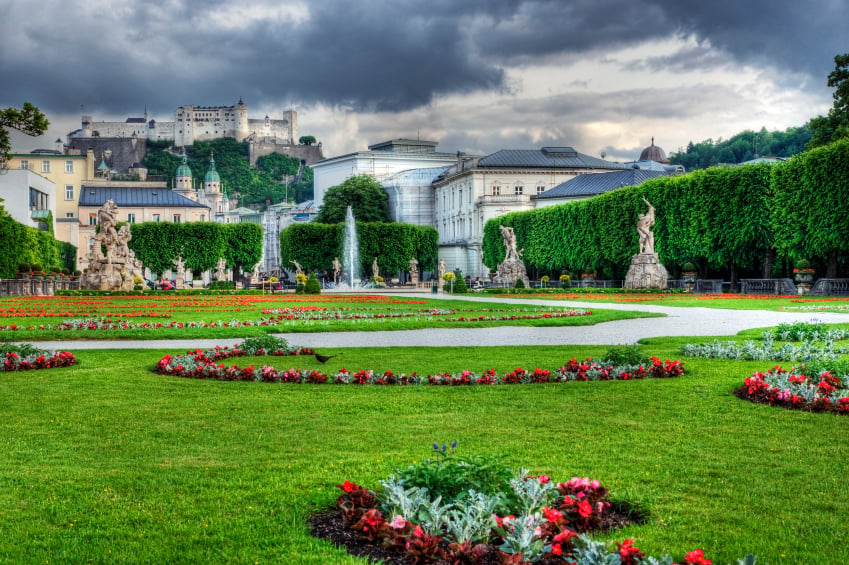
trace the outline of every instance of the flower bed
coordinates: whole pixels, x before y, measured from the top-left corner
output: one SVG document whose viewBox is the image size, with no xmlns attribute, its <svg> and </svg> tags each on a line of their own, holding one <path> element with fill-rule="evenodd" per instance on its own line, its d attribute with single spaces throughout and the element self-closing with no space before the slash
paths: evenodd
<svg viewBox="0 0 849 565">
<path fill-rule="evenodd" d="M 3 367 L 3 371 L 18 371 L 44 369 L 57 368 L 70 366 L 77 363 L 76 357 L 71 353 L 66 351 L 56 352 L 40 351 L 39 353 L 35 353 L 24 355 L 19 355 L 16 351 L 6 352 Z"/>
<path fill-rule="evenodd" d="M 503 374 L 498 374 L 491 368 L 479 374 L 471 371 L 456 373 L 443 372 L 426 376 L 415 374 L 396 373 L 390 370 L 380 373 L 370 370 L 350 371 L 344 367 L 331 376 L 314 370 L 298 369 L 279 370 L 268 365 L 257 369 L 253 364 L 247 367 L 229 366 L 217 362 L 223 359 L 247 355 L 242 349 L 217 347 L 209 350 L 196 349 L 183 355 L 166 355 L 156 365 L 155 372 L 179 377 L 306 384 L 443 385 L 499 385 L 578 381 L 623 380 L 678 377 L 685 372 L 680 361 L 661 360 L 652 356 L 650 365 L 625 366 L 617 367 L 596 362 L 591 359 L 579 362 L 573 359 L 554 371 L 537 368 L 530 370 L 519 368 Z M 295 347 L 269 352 L 259 350 L 255 355 L 315 355 L 314 350 Z"/>
<path fill-rule="evenodd" d="M 570 563 L 574 565 L 616 564 L 621 565 L 677 565 L 668 555 L 658 558 L 648 557 L 629 539 L 615 545 L 615 549 L 591 540 L 587 533 L 609 530 L 643 521 L 644 516 L 626 503 L 610 501 L 606 488 L 597 480 L 575 477 L 566 482 L 556 483 L 545 475 L 533 476 L 524 469 L 514 472 L 497 457 L 453 457 L 455 442 L 449 449 L 434 443 L 435 457 L 394 472 L 388 479 L 380 481 L 382 488 L 371 490 L 347 480 L 337 486 L 344 492 L 336 502 L 337 511 L 315 515 L 311 520 L 312 534 L 345 546 L 351 553 L 394 564 L 446 563 L 459 565 L 494 564 L 510 565 Z M 680 565 L 713 565 L 699 548 L 688 553 Z M 747 556 L 741 563 L 755 564 L 755 556 Z"/>
<path fill-rule="evenodd" d="M 744 384 L 734 392 L 739 397 L 752 402 L 779 406 L 789 409 L 795 409 L 819 412 L 834 412 L 840 414 L 849 414 L 849 377 L 840 378 L 826 371 L 811 375 L 804 375 L 804 367 L 794 368 L 788 371 L 778 366 L 764 373 L 758 372 L 745 379 Z"/>
</svg>

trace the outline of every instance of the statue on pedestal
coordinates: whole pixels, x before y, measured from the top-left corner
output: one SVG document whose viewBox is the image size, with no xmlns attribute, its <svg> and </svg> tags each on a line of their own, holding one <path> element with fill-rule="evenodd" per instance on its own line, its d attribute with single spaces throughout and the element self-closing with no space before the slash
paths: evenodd
<svg viewBox="0 0 849 565">
<path fill-rule="evenodd" d="M 342 269 L 342 265 L 338 258 L 339 257 L 334 257 L 332 264 L 334 276 L 334 284 L 339 284 L 339 276 Z"/>
<path fill-rule="evenodd" d="M 128 246 L 131 236 L 129 224 L 117 229 L 118 209 L 113 200 L 107 200 L 97 212 L 97 219 L 99 230 L 93 237 L 88 257 L 89 263 L 87 273 L 80 281 L 80 288 L 94 290 L 132 290 L 134 286 L 134 276 L 142 276 L 142 266 Z"/>
<path fill-rule="evenodd" d="M 512 227 L 511 226 L 498 226 L 501 232 L 506 252 L 505 260 L 498 267 L 494 282 L 499 283 L 506 283 L 511 287 L 515 287 L 517 280 L 521 279 L 527 288 L 530 284 L 522 257 L 523 250 L 517 250 L 517 244 L 515 234 Z"/>
<path fill-rule="evenodd" d="M 380 273 L 377 258 L 375 256 L 372 264 L 373 278 L 376 278 L 380 276 Z"/>
<path fill-rule="evenodd" d="M 224 258 L 219 258 L 216 267 L 216 280 L 220 281 L 224 281 L 225 279 L 226 262 Z"/>
<path fill-rule="evenodd" d="M 419 261 L 414 257 L 409 260 L 409 269 L 411 281 L 414 284 L 418 284 L 418 267 Z"/>
<path fill-rule="evenodd" d="M 638 214 L 637 230 L 639 237 L 639 253 L 632 258 L 631 265 L 625 279 L 624 288 L 633 289 L 667 289 L 668 272 L 659 261 L 659 257 L 655 251 L 655 240 L 651 229 L 655 222 L 655 209 L 646 198 L 641 198 L 649 207 L 647 214 Z"/>
</svg>

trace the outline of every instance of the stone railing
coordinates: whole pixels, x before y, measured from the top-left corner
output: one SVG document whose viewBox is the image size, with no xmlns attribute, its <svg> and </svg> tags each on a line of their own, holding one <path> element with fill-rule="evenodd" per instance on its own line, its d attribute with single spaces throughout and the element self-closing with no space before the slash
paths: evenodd
<svg viewBox="0 0 849 565">
<path fill-rule="evenodd" d="M 792 279 L 786 278 L 780 278 L 776 279 L 741 279 L 741 294 L 762 294 L 785 295 L 794 295 L 798 294 L 798 290 Z"/>
<path fill-rule="evenodd" d="M 23 279 L 0 279 L 0 296 L 53 296 L 57 290 L 76 290 L 80 287 L 78 279 L 71 280 L 67 278 L 37 277 Z"/>
<path fill-rule="evenodd" d="M 817 280 L 809 294 L 812 295 L 830 296 L 843 295 L 849 295 L 849 279 L 843 278 L 822 278 Z"/>
</svg>

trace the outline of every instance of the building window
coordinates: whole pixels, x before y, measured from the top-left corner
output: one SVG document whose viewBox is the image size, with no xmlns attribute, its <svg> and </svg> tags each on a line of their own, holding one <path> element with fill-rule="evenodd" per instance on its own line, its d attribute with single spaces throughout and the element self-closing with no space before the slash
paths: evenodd
<svg viewBox="0 0 849 565">
<path fill-rule="evenodd" d="M 514 194 L 517 195 L 522 195 L 525 187 L 521 186 L 516 185 L 518 186 L 514 186 Z"/>
<path fill-rule="evenodd" d="M 30 165 L 28 160 L 24 159 L 23 158 L 20 162 L 20 169 L 26 170 L 30 170 Z"/>
<path fill-rule="evenodd" d="M 96 213 L 90 213 L 89 216 L 89 225 L 93 225 L 91 226 L 97 225 L 97 217 Z"/>
<path fill-rule="evenodd" d="M 160 222 L 160 214 L 153 214 L 153 221 L 156 222 Z"/>
<path fill-rule="evenodd" d="M 50 173 L 50 161 L 48 160 L 43 160 L 42 163 L 42 173 Z"/>
<path fill-rule="evenodd" d="M 536 193 L 539 194 L 543 193 L 545 190 L 545 186 L 537 186 L 536 189 Z"/>
<path fill-rule="evenodd" d="M 136 223 L 136 217 L 135 213 L 128 213 L 127 215 L 127 219 L 128 223 L 132 224 Z"/>
<path fill-rule="evenodd" d="M 65 173 L 73 173 L 74 171 L 74 162 L 71 160 L 66 160 L 65 163 Z"/>
<path fill-rule="evenodd" d="M 501 187 L 499 186 L 493 186 L 492 189 L 492 194 L 493 196 L 497 196 L 500 195 L 501 191 Z"/>
<path fill-rule="evenodd" d="M 204 214 L 200 214 L 199 219 L 199 221 L 204 222 L 205 220 L 205 216 Z"/>
<path fill-rule="evenodd" d="M 174 214 L 173 217 L 173 222 L 176 223 L 180 223 L 181 221 L 181 215 L 179 214 Z"/>
<path fill-rule="evenodd" d="M 66 185 L 65 188 L 65 200 L 74 200 L 74 186 L 72 185 Z"/>
<path fill-rule="evenodd" d="M 66 218 L 72 218 L 74 217 L 74 213 L 72 212 L 66 212 Z"/>
</svg>

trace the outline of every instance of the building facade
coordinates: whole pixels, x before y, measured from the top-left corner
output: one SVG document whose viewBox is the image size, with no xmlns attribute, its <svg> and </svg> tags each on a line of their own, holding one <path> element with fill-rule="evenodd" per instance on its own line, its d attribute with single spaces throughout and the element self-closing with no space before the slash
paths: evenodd
<svg viewBox="0 0 849 565">
<path fill-rule="evenodd" d="M 55 230 L 56 203 L 54 182 L 26 168 L 19 168 L 8 170 L 0 171 L 0 205 L 13 219 L 19 223 L 46 231 Z"/>
<path fill-rule="evenodd" d="M 405 171 L 438 167 L 447 167 L 457 162 L 457 154 L 436 152 L 437 142 L 405 139 L 395 139 L 368 146 L 368 151 L 360 151 L 318 161 L 312 165 L 314 176 L 314 195 L 316 206 L 321 206 L 327 189 L 340 184 L 350 177 L 365 174 L 371 175 L 379 182 L 387 181 L 392 176 Z"/>
<path fill-rule="evenodd" d="M 624 165 L 579 153 L 570 147 L 544 147 L 539 150 L 502 150 L 482 158 L 465 159 L 451 167 L 433 182 L 434 204 L 434 226 L 439 233 L 439 256 L 450 270 L 459 269 L 467 276 L 485 278 L 490 270 L 482 262 L 483 229 L 487 221 L 507 213 L 534 209 L 535 205 L 532 197 L 579 175 L 624 170 Z"/>
<path fill-rule="evenodd" d="M 259 140 L 277 140 L 281 143 L 295 144 L 298 138 L 297 127 L 297 113 L 293 110 L 286 111 L 280 119 L 272 119 L 267 115 L 261 119 L 253 119 L 248 117 L 248 106 L 240 99 L 238 103 L 232 106 L 203 106 L 187 105 L 178 107 L 174 112 L 172 121 L 157 121 L 150 118 L 146 109 L 143 117 L 130 117 L 123 121 L 94 121 L 92 115 L 83 115 L 81 123 L 81 128 L 69 134 L 69 145 L 73 138 L 138 138 L 156 141 L 171 140 L 175 146 L 193 145 L 195 141 L 204 141 L 228 137 L 241 141 L 248 139 Z"/>
</svg>

